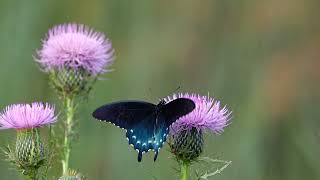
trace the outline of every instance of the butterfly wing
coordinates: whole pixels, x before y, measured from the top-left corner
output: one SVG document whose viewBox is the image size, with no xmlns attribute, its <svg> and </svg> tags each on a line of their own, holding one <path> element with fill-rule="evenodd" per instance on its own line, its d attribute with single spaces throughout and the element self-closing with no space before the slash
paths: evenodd
<svg viewBox="0 0 320 180">
<path fill-rule="evenodd" d="M 152 148 L 154 151 L 155 152 L 154 161 L 156 161 L 158 154 L 160 150 L 163 146 L 164 143 L 166 142 L 168 134 L 169 134 L 169 126 L 167 125 L 165 117 L 160 114 L 157 117 L 156 121 L 157 121 L 155 129 L 153 133 L 153 137 L 154 139 L 152 143 Z"/>
<path fill-rule="evenodd" d="M 153 150 L 156 143 L 154 139 L 154 128 L 156 116 L 156 112 L 154 112 L 140 121 L 140 122 L 136 124 L 129 129 L 128 129 L 126 133 L 126 137 L 128 138 L 129 144 L 133 146 L 133 147 L 138 153 L 138 161 L 141 162 L 143 153 L 150 151 L 148 150 Z"/>
<path fill-rule="evenodd" d="M 161 111 L 161 116 L 164 116 L 165 122 L 166 120 L 166 125 L 169 126 L 182 116 L 186 115 L 191 112 L 195 109 L 195 104 L 191 99 L 183 98 L 178 98 L 164 105 L 164 106 Z"/>
<path fill-rule="evenodd" d="M 149 151 L 150 149 L 154 149 L 154 133 L 154 128 L 156 116 L 156 105 L 150 103 L 138 101 L 128 101 L 126 102 L 118 102 L 105 105 L 101 107 L 94 111 L 92 115 L 97 119 L 112 123 L 118 127 L 126 129 L 126 136 L 128 140 L 130 145 L 132 145 L 134 149 L 138 151 L 138 161 L 141 162 L 143 153 Z"/>
<path fill-rule="evenodd" d="M 93 117 L 99 120 L 100 120 L 113 123 L 115 125 L 125 129 L 130 129 L 142 120 L 154 113 L 156 105 L 147 102 L 139 101 L 126 101 L 124 102 L 117 102 L 104 105 L 95 110 L 92 114 Z"/>
</svg>

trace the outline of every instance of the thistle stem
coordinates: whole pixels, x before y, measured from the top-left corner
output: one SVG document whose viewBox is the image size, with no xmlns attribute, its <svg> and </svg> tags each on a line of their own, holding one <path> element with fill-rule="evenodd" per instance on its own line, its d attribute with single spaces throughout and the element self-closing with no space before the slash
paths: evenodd
<svg viewBox="0 0 320 180">
<path fill-rule="evenodd" d="M 73 97 L 66 96 L 65 99 L 65 104 L 64 104 L 66 112 L 66 118 L 65 129 L 64 140 L 63 153 L 62 164 L 63 174 L 66 174 L 68 171 L 69 167 L 69 163 L 71 148 L 71 139 L 73 128 L 74 122 L 74 114 L 75 110 L 74 101 Z"/>
<path fill-rule="evenodd" d="M 49 144 L 48 147 L 50 150 L 52 154 L 52 149 L 54 148 L 53 144 L 54 144 L 52 137 L 53 137 L 53 129 L 51 123 L 49 126 L 49 135 L 48 140 Z M 49 168 L 50 168 L 50 164 L 48 164 L 47 163 L 44 173 L 44 175 L 47 176 Z M 49 163 L 51 163 L 51 160 L 52 156 L 50 156 L 50 158 Z"/>
<path fill-rule="evenodd" d="M 27 179 L 32 180 L 36 180 L 37 178 L 36 179 L 37 173 L 37 169 L 33 169 L 35 170 L 31 170 L 28 176 L 29 178 Z"/>
<path fill-rule="evenodd" d="M 187 162 L 183 161 L 181 163 L 181 180 L 187 180 L 188 179 L 189 171 L 189 165 L 191 165 Z"/>
</svg>

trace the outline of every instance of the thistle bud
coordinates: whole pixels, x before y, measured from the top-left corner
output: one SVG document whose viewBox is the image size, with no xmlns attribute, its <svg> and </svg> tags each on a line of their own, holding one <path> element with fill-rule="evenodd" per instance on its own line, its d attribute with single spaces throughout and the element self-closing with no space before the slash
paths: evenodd
<svg viewBox="0 0 320 180">
<path fill-rule="evenodd" d="M 44 160 L 45 156 L 43 144 L 40 138 L 39 130 L 36 128 L 32 128 L 34 129 L 28 129 L 18 130 L 17 132 L 16 147 L 15 152 L 17 160 L 21 162 L 21 164 L 23 164 L 27 166 L 37 166 Z"/>
<path fill-rule="evenodd" d="M 173 142 L 171 145 L 171 150 L 174 155 L 180 160 L 184 161 L 185 162 L 190 162 L 195 160 L 199 157 L 203 150 L 203 142 L 204 144 L 203 138 L 203 134 L 201 130 L 196 130 L 198 129 L 194 128 L 190 130 L 184 130 L 177 134 L 173 136 Z"/>
<path fill-rule="evenodd" d="M 50 77 L 51 83 L 53 87 L 57 92 L 58 94 L 71 95 L 77 95 L 83 92 L 87 91 L 91 88 L 90 86 L 90 82 L 94 79 L 90 78 L 90 74 L 82 68 L 75 69 L 67 66 L 65 66 L 65 67 L 58 70 L 55 70 L 51 72 Z"/>
</svg>

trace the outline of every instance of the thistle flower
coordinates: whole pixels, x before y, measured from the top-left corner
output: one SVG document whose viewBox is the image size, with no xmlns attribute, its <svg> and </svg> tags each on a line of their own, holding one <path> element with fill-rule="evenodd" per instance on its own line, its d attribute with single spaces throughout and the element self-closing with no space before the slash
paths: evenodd
<svg viewBox="0 0 320 180">
<path fill-rule="evenodd" d="M 172 125 L 170 129 L 170 133 L 172 137 L 171 149 L 178 159 L 183 161 L 189 163 L 199 157 L 203 150 L 203 146 L 204 142 L 203 137 L 203 132 L 206 130 L 213 133 L 217 134 L 221 134 L 225 126 L 227 126 L 230 119 L 231 112 L 225 107 L 227 106 L 221 107 L 220 102 L 213 99 L 207 96 L 201 96 L 197 94 L 179 93 L 181 94 L 175 94 L 171 97 L 167 97 L 165 100 L 168 102 L 181 97 L 188 98 L 194 101 L 196 106 L 194 110 L 190 113 L 184 116 L 179 119 Z"/>
<path fill-rule="evenodd" d="M 56 122 L 57 118 L 54 114 L 54 106 L 50 105 L 47 102 L 46 104 L 35 102 L 36 103 L 28 104 L 16 104 L 7 106 L 4 111 L 0 114 L 0 129 L 15 129 L 19 130 L 24 129 L 29 129 L 36 128 L 49 124 Z"/>
<path fill-rule="evenodd" d="M 106 38 L 104 34 L 95 31 L 87 26 L 79 24 L 62 24 L 54 27 L 50 30 L 47 36 L 43 41 L 42 49 L 37 52 L 37 61 L 45 72 L 50 73 L 53 85 L 58 92 L 66 94 L 78 94 L 82 91 L 90 89 L 87 85 L 90 80 L 90 76 L 94 78 L 103 73 L 108 71 L 107 69 L 113 62 L 114 51 L 112 48 L 111 42 Z"/>
<path fill-rule="evenodd" d="M 175 94 L 171 97 L 167 97 L 165 100 L 168 102 L 178 98 L 182 98 L 182 97 L 190 99 L 194 101 L 196 105 L 195 109 L 187 115 L 182 117 L 175 123 L 171 127 L 171 133 L 174 134 L 184 130 L 190 130 L 196 128 L 198 131 L 203 130 L 208 130 L 214 132 L 212 133 L 221 134 L 226 126 L 227 126 L 230 119 L 231 112 L 225 107 L 227 106 L 221 107 L 220 102 L 212 98 L 207 96 L 203 96 L 196 94 L 192 94 L 184 93 L 186 94 L 179 93 L 181 94 Z"/>
<path fill-rule="evenodd" d="M 58 25 L 49 30 L 47 37 L 43 42 L 43 47 L 38 53 L 39 59 L 38 61 L 43 68 L 47 71 L 54 69 L 65 68 L 63 67 L 67 66 L 73 69 L 77 69 L 82 68 L 86 71 L 93 75 L 96 75 L 100 73 L 105 72 L 105 68 L 107 68 L 113 61 L 113 50 L 110 42 L 105 37 L 102 33 L 96 32 L 88 27 L 84 25 L 78 24 L 61 24 L 63 25 Z"/>
<path fill-rule="evenodd" d="M 28 176 L 32 179 L 35 179 L 37 175 L 38 169 L 45 164 L 46 160 L 46 155 L 44 147 L 40 137 L 39 129 L 38 128 L 47 124 L 50 124 L 55 122 L 57 118 L 54 114 L 54 107 L 48 104 L 38 103 L 33 103 L 31 104 L 16 104 L 6 107 L 4 111 L 0 113 L 0 123 L 1 129 L 17 129 L 17 134 L 15 150 L 16 151 L 12 151 L 9 146 L 6 153 L 9 159 L 8 160 L 16 166 L 19 171 Z"/>
</svg>

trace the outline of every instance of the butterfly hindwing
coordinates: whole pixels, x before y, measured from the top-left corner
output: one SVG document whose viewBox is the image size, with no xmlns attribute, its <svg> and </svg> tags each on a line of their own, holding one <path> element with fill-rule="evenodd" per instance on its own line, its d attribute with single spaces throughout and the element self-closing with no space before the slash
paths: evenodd
<svg viewBox="0 0 320 180">
<path fill-rule="evenodd" d="M 165 117 L 159 114 L 157 118 L 157 126 L 155 128 L 154 132 L 154 136 L 153 149 L 155 153 L 154 160 L 155 161 L 156 161 L 159 151 L 163 146 L 164 143 L 166 142 L 168 134 L 169 134 L 169 126 L 167 125 Z"/>
<path fill-rule="evenodd" d="M 143 153 L 150 151 L 148 150 L 152 150 L 155 152 L 154 161 L 156 161 L 158 154 L 159 151 L 162 147 L 167 137 L 169 129 L 166 124 L 166 122 L 163 116 L 161 118 L 160 116 L 156 117 L 156 113 L 153 114 L 147 117 L 138 123 L 133 127 L 130 129 L 128 129 L 126 135 L 130 144 L 134 147 L 134 149 L 138 151 L 138 161 L 141 162 Z M 156 119 L 157 118 L 157 124 L 155 123 Z"/>
<path fill-rule="evenodd" d="M 127 129 L 126 136 L 128 139 L 130 145 L 132 145 L 135 150 L 138 151 L 138 161 L 140 162 L 142 158 L 142 154 L 149 151 L 149 149 L 153 149 L 153 144 L 154 122 L 156 114 L 154 113 L 146 117 L 137 123 L 129 129 Z"/>
</svg>

